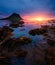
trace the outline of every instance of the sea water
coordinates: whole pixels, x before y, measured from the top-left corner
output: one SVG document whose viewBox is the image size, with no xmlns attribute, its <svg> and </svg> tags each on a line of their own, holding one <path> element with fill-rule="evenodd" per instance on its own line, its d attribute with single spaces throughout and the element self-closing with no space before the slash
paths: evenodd
<svg viewBox="0 0 55 65">
<path fill-rule="evenodd" d="M 43 36 L 41 35 L 37 36 L 39 35 L 33 36 L 29 35 L 28 32 L 33 29 L 35 29 L 39 27 L 41 27 L 37 24 L 34 25 L 32 22 L 28 22 L 28 25 L 27 22 L 25 22 L 23 27 L 13 28 L 11 29 L 15 30 L 13 32 L 13 36 L 11 37 L 18 38 L 24 36 L 29 37 L 33 40 L 32 43 L 31 43 L 27 45 L 21 46 L 24 48 L 29 52 L 27 53 L 30 53 L 30 49 L 33 49 L 35 47 L 35 43 L 36 45 L 39 41 L 43 41 Z M 26 65 L 27 60 L 27 56 L 26 58 L 19 58 L 17 59 L 16 57 L 12 57 L 14 58 L 11 58 L 11 62 L 13 62 L 10 64 L 15 65 Z M 7 26 L 9 26 L 10 22 L 11 21 L 5 20 L 0 20 L 0 27 Z M 31 53 L 30 57 L 32 55 Z M 34 21 L 34 23 L 35 23 L 35 22 Z M 31 61 L 30 60 L 30 62 L 31 62 Z M 31 64 L 30 63 L 30 65 L 31 65 Z"/>
</svg>

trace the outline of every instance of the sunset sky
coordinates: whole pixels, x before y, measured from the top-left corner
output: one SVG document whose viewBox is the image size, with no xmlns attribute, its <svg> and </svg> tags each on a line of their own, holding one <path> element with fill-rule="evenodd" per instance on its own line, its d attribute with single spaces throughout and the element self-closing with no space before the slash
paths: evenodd
<svg viewBox="0 0 55 65">
<path fill-rule="evenodd" d="M 54 17 L 55 15 L 55 0 L 0 0 L 0 13 L 10 14 L 14 12 L 19 13 L 19 14 L 29 16 L 31 15 L 34 16 L 32 15 L 37 16 L 38 15 L 39 17 L 39 14 L 45 16 L 47 15 L 50 16 Z"/>
</svg>

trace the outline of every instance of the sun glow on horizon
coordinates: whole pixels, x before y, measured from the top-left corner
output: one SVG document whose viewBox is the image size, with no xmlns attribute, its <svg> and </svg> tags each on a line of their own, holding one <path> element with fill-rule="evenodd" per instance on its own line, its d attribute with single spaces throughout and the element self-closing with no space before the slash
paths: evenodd
<svg viewBox="0 0 55 65">
<path fill-rule="evenodd" d="M 55 19 L 55 18 L 54 18 L 47 14 L 41 13 L 35 14 L 37 13 L 33 14 L 35 13 L 31 14 L 32 15 L 29 14 L 25 16 L 23 16 L 23 19 L 27 21 L 31 21 L 29 22 L 33 21 L 35 22 L 38 21 L 40 22 L 38 23 L 46 21 L 53 19 Z"/>
<path fill-rule="evenodd" d="M 43 19 L 45 18 L 36 18 L 36 20 L 41 21 L 45 20 Z"/>
<path fill-rule="evenodd" d="M 31 21 L 47 21 L 53 19 L 55 19 L 55 18 L 48 17 L 50 18 L 46 17 L 42 17 L 38 16 L 40 17 L 28 17 L 24 18 L 24 20 Z"/>
<path fill-rule="evenodd" d="M 27 20 L 34 21 L 40 21 L 49 20 L 47 18 L 41 17 L 38 17 L 34 18 L 30 18 Z"/>
</svg>

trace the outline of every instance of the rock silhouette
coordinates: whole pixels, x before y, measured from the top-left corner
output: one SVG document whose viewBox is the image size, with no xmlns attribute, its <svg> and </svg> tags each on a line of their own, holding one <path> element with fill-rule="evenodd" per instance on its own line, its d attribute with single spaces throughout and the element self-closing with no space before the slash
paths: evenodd
<svg viewBox="0 0 55 65">
<path fill-rule="evenodd" d="M 18 27 L 22 27 L 24 23 L 24 22 L 20 15 L 15 13 L 13 13 L 13 14 L 6 18 L 4 18 L 0 19 L 1 20 L 9 20 L 10 22 L 10 27 L 17 28 Z"/>
<path fill-rule="evenodd" d="M 21 16 L 19 14 L 13 13 L 13 14 L 6 18 L 4 18 L 0 19 L 1 20 L 5 20 L 16 21 L 22 20 Z"/>
</svg>

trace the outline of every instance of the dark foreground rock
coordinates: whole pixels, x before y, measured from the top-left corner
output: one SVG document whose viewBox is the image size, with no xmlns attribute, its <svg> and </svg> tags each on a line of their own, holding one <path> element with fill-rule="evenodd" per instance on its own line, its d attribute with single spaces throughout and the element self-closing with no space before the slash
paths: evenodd
<svg viewBox="0 0 55 65">
<path fill-rule="evenodd" d="M 55 65 L 55 47 L 52 47 L 50 46 L 47 51 L 46 54 L 46 65 Z"/>
<path fill-rule="evenodd" d="M 0 45 L 2 41 L 7 41 L 5 40 L 12 36 L 13 29 L 12 29 L 7 26 L 2 27 L 4 28 L 0 28 Z"/>
<path fill-rule="evenodd" d="M 11 61 L 10 58 L 2 58 L 4 59 L 0 58 L 0 65 L 11 65 Z"/>
<path fill-rule="evenodd" d="M 24 57 L 26 62 L 25 63 L 26 63 L 26 65 L 55 65 L 55 27 L 51 26 L 51 27 L 47 27 L 47 31 L 46 31 L 46 27 L 45 28 L 43 28 L 44 26 L 42 27 L 42 29 L 39 29 L 38 32 L 36 32 L 36 33 L 34 32 L 35 33 L 35 36 L 38 33 L 38 36 L 39 34 L 43 34 L 44 38 L 46 39 L 46 42 L 43 43 L 40 41 L 40 43 L 36 44 L 33 43 L 33 44 L 31 44 L 31 46 L 28 43 L 31 43 L 32 41 L 30 38 L 27 37 L 20 37 L 20 38 L 12 38 L 11 37 L 9 39 L 4 42 L 3 42 L 3 44 L 0 45 L 0 58 L 3 58 L 0 60 L 1 61 L 1 63 L 3 62 L 1 60 L 4 60 L 4 62 L 8 64 L 8 62 L 5 62 L 6 58 L 17 57 L 19 59 Z M 11 62 L 8 60 L 9 62 Z M 45 29 L 45 30 L 42 30 Z M 5 60 L 4 60 L 5 57 Z M 45 31 L 43 32 L 43 31 Z M 1 64 L 2 65 L 2 64 Z M 6 64 L 5 64 L 6 65 Z"/>
<path fill-rule="evenodd" d="M 34 36 L 34 35 L 40 35 L 40 34 L 44 36 L 44 40 L 46 40 L 46 44 L 47 44 L 46 49 L 44 49 L 45 47 L 44 47 L 46 45 L 42 46 L 42 44 L 41 45 L 37 45 L 35 50 L 35 47 L 33 48 L 34 49 L 34 51 L 32 50 L 32 52 L 29 53 L 29 54 L 32 54 L 33 51 L 34 55 L 31 55 L 31 58 L 28 59 L 30 62 L 27 63 L 27 65 L 28 65 L 28 63 L 29 63 L 29 65 L 55 65 L 55 20 L 50 21 L 50 23 L 51 25 L 48 25 L 48 26 L 47 25 L 41 26 L 41 28 L 40 29 L 34 29 L 34 30 L 29 31 L 29 34 Z M 29 59 L 31 59 L 31 61 Z M 36 57 L 34 58 L 34 57 Z M 41 42 L 40 42 L 41 43 Z M 44 47 L 44 48 L 43 48 Z M 44 50 L 43 49 L 44 49 Z M 33 57 L 33 58 L 32 57 Z M 32 62 L 31 62 L 32 61 Z"/>
<path fill-rule="evenodd" d="M 18 43 L 21 43 L 21 45 L 25 45 L 31 43 L 32 41 L 32 39 L 28 37 L 23 36 L 23 37 L 18 38 Z"/>
<path fill-rule="evenodd" d="M 22 47 L 19 47 L 23 45 L 22 44 L 16 40 L 15 40 L 11 38 L 7 40 L 2 44 L 0 46 L 0 57 L 2 57 L 6 58 L 6 57 L 10 58 L 15 56 L 22 57 L 22 56 L 25 57 L 27 53 L 27 51 L 20 48 Z M 20 46 L 20 44 L 21 44 L 21 45 Z"/>
<path fill-rule="evenodd" d="M 6 26 L 2 27 L 4 28 L 0 28 L 0 58 L 10 58 L 14 56 L 23 57 L 25 57 L 27 53 L 27 51 L 20 48 L 22 47 L 19 47 L 23 45 L 21 44 L 27 44 L 31 42 L 31 39 L 26 37 L 19 38 L 15 39 L 17 38 L 13 38 L 11 37 L 12 35 L 13 30 L 10 28 Z"/>
</svg>

